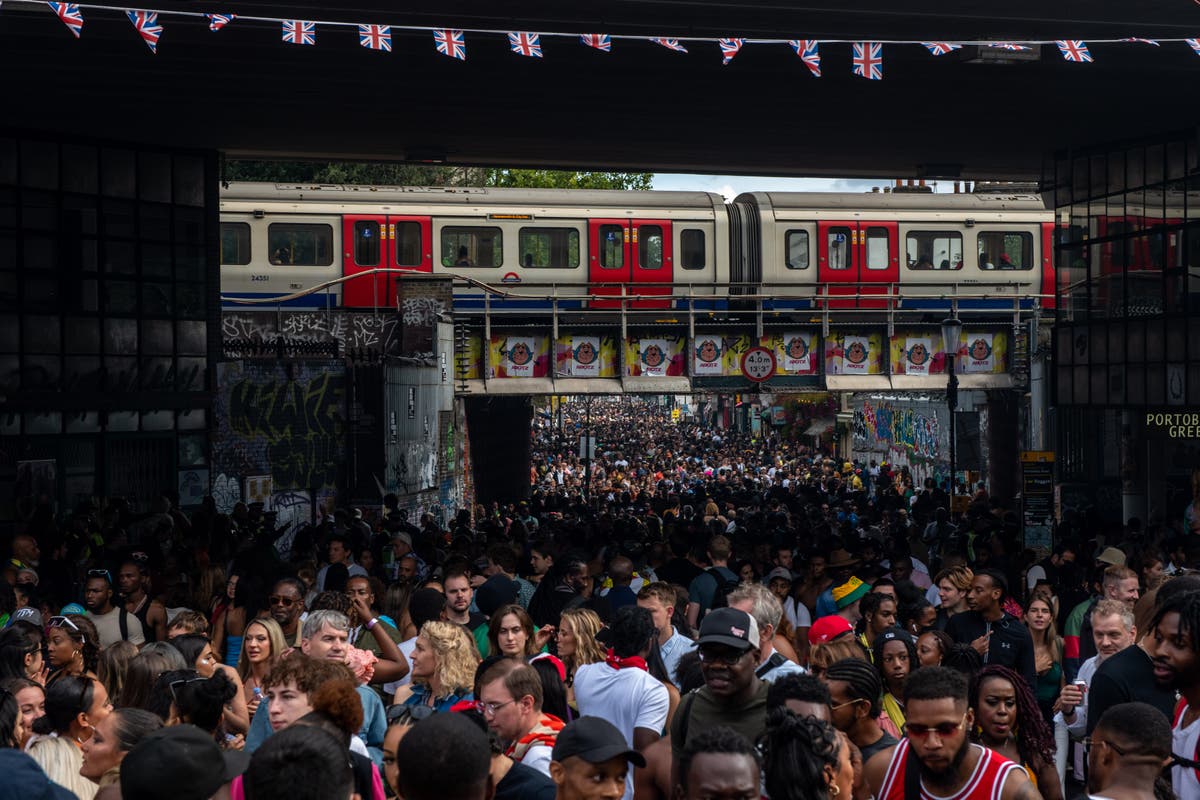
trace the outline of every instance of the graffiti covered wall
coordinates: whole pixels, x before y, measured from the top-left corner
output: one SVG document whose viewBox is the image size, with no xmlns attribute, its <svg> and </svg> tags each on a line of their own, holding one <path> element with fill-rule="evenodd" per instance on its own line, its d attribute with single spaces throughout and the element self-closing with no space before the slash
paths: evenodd
<svg viewBox="0 0 1200 800">
<path fill-rule="evenodd" d="M 213 493 L 223 511 L 241 499 L 243 480 L 249 476 L 270 475 L 276 492 L 315 491 L 314 501 L 332 495 L 341 481 L 345 461 L 346 379 L 344 363 L 337 360 L 279 363 L 234 361 L 218 364 L 218 389 L 214 407 L 213 450 Z"/>
<path fill-rule="evenodd" d="M 854 411 L 853 446 L 855 453 L 862 457 L 901 466 L 909 466 L 917 477 L 936 477 L 944 473 L 948 467 L 948 413 L 945 403 L 922 400 L 906 400 L 868 395 L 854 395 L 852 402 Z"/>
</svg>

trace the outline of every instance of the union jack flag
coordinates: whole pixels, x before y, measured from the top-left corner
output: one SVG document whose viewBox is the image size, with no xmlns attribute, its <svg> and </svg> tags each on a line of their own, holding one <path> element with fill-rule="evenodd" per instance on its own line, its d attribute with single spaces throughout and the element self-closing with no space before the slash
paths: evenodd
<svg viewBox="0 0 1200 800">
<path fill-rule="evenodd" d="M 1011 51 L 1027 51 L 1031 49 L 1030 47 L 1010 42 L 990 42 L 988 46 L 995 48 Z"/>
<path fill-rule="evenodd" d="M 1200 39 L 1185 39 L 1185 41 L 1193 50 L 1197 55 L 1200 55 Z"/>
<path fill-rule="evenodd" d="M 140 11 L 127 11 L 127 16 L 146 44 L 152 52 L 156 53 L 159 39 L 163 31 L 162 26 L 158 24 L 158 14 L 154 12 Z"/>
<path fill-rule="evenodd" d="M 209 25 L 210 31 L 218 31 L 236 19 L 236 14 L 205 14 L 209 21 Z"/>
<path fill-rule="evenodd" d="M 853 44 L 853 74 L 872 80 L 881 80 L 883 76 L 882 67 L 882 44 L 875 42 L 858 42 Z"/>
<path fill-rule="evenodd" d="M 438 52 L 456 59 L 465 61 L 466 56 L 465 39 L 463 30 L 439 29 L 433 31 L 435 46 Z"/>
<path fill-rule="evenodd" d="M 720 38 L 719 44 L 723 57 L 723 64 L 729 64 L 738 53 L 744 44 L 745 38 Z"/>
<path fill-rule="evenodd" d="M 392 48 L 390 25 L 359 24 L 358 29 L 360 40 L 360 45 L 369 49 L 380 51 L 391 52 Z"/>
<path fill-rule="evenodd" d="M 48 2 L 48 4 L 54 12 L 73 34 L 76 38 L 80 37 L 83 24 L 83 18 L 79 7 L 77 3 L 55 2 Z"/>
<path fill-rule="evenodd" d="M 817 40 L 789 40 L 790 45 L 808 68 L 813 76 L 820 78 L 821 74 L 820 58 Z"/>
<path fill-rule="evenodd" d="M 287 43 L 303 45 L 315 45 L 315 38 L 316 26 L 315 22 L 295 20 L 282 20 L 282 40 Z"/>
<path fill-rule="evenodd" d="M 687 49 L 680 43 L 678 39 L 664 38 L 651 38 L 650 41 L 677 52 L 688 53 Z"/>
<path fill-rule="evenodd" d="M 539 34 L 535 33 L 519 32 L 509 32 L 508 37 L 512 51 L 524 56 L 542 58 L 543 54 L 541 49 Z"/>
<path fill-rule="evenodd" d="M 1156 46 L 1160 46 L 1159 42 L 1155 40 L 1146 39 L 1142 38 L 1124 38 L 1119 41 L 1125 42 L 1138 43 L 1142 43 L 1151 45 Z"/>
<path fill-rule="evenodd" d="M 581 43 L 590 47 L 606 52 L 611 52 L 611 37 L 607 34 L 584 34 L 580 36 Z"/>
<path fill-rule="evenodd" d="M 1066 61 L 1081 63 L 1092 63 L 1093 59 L 1085 43 L 1079 40 L 1056 40 L 1056 44 Z"/>
<path fill-rule="evenodd" d="M 932 55 L 939 56 L 961 49 L 962 46 L 946 42 L 921 42 L 927 48 Z"/>
</svg>

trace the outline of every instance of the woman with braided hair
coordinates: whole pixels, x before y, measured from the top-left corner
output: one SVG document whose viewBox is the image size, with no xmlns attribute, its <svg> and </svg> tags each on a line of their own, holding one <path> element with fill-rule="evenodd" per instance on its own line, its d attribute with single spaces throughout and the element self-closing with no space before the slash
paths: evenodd
<svg viewBox="0 0 1200 800">
<path fill-rule="evenodd" d="M 807 716 L 799 716 L 782 705 L 768 710 L 765 732 L 760 736 L 758 744 L 763 757 L 763 780 L 768 796 L 774 800 L 850 800 L 854 777 L 848 740 L 833 725 Z"/>
<path fill-rule="evenodd" d="M 970 698 L 976 721 L 975 741 L 1021 765 L 1045 800 L 1063 800 L 1063 792 L 1054 761 L 1055 743 L 1053 732 L 1044 719 L 1032 691 L 1023 678 L 1011 669 L 998 665 L 988 665 L 979 671 L 972 683 Z"/>
</svg>

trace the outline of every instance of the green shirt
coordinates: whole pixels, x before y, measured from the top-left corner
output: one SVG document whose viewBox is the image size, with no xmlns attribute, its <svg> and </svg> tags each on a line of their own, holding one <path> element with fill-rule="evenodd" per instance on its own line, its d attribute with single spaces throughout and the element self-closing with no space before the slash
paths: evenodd
<svg viewBox="0 0 1200 800">
<path fill-rule="evenodd" d="M 747 737 L 751 742 L 755 742 L 765 729 L 766 717 L 766 700 L 769 684 L 761 680 L 758 690 L 749 702 L 744 705 L 731 707 L 717 701 L 706 686 L 688 694 L 682 700 L 670 725 L 672 755 L 673 759 L 681 758 L 687 740 L 717 726 L 729 727 Z"/>
</svg>

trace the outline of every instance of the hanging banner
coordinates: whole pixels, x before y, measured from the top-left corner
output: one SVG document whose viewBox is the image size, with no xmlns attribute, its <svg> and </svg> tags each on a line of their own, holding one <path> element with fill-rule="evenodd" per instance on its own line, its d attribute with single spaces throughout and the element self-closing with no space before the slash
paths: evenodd
<svg viewBox="0 0 1200 800">
<path fill-rule="evenodd" d="M 687 337 L 679 336 L 640 338 L 632 336 L 626 340 L 626 375 L 631 376 L 683 376 L 685 371 Z"/>
<path fill-rule="evenodd" d="M 906 337 L 904 350 L 905 356 L 905 374 L 917 376 L 925 376 L 930 374 L 933 357 L 931 339 L 927 337 Z"/>
<path fill-rule="evenodd" d="M 870 343 L 867 337 L 857 336 L 845 336 L 842 356 L 842 374 L 869 374 L 871 351 Z"/>
<path fill-rule="evenodd" d="M 599 375 L 600 357 L 600 341 L 598 336 L 575 336 L 571 340 L 572 354 L 569 371 L 572 376 L 579 377 L 595 377 Z"/>
<path fill-rule="evenodd" d="M 660 377 L 666 375 L 669 362 L 667 343 L 665 339 L 641 339 L 639 343 L 638 352 L 642 375 Z"/>
<path fill-rule="evenodd" d="M 782 372 L 788 373 L 807 374 L 815 371 L 812 354 L 812 334 L 796 331 L 785 333 L 780 337 L 782 348 L 777 348 L 777 362 Z"/>
<path fill-rule="evenodd" d="M 962 373 L 967 374 L 991 373 L 995 370 L 996 360 L 994 350 L 993 333 L 965 332 L 966 351 L 962 354 Z"/>
<path fill-rule="evenodd" d="M 883 336 L 880 332 L 864 335 L 832 333 L 825 341 L 825 370 L 827 375 L 878 375 L 884 373 L 883 361 L 884 357 Z"/>
<path fill-rule="evenodd" d="M 549 360 L 547 338 L 539 336 L 494 334 L 491 338 L 490 351 L 491 378 L 514 378 L 547 377 L 549 372 Z"/>
<path fill-rule="evenodd" d="M 614 337 L 608 336 L 596 336 L 581 334 L 561 334 L 556 343 L 556 352 L 557 376 L 612 378 L 617 376 L 616 367 L 616 349 Z"/>
<path fill-rule="evenodd" d="M 695 337 L 693 348 L 693 369 L 692 374 L 696 376 L 719 376 L 723 374 L 723 368 L 722 355 L 725 349 L 723 339 L 720 335 L 711 334 Z"/>
</svg>

